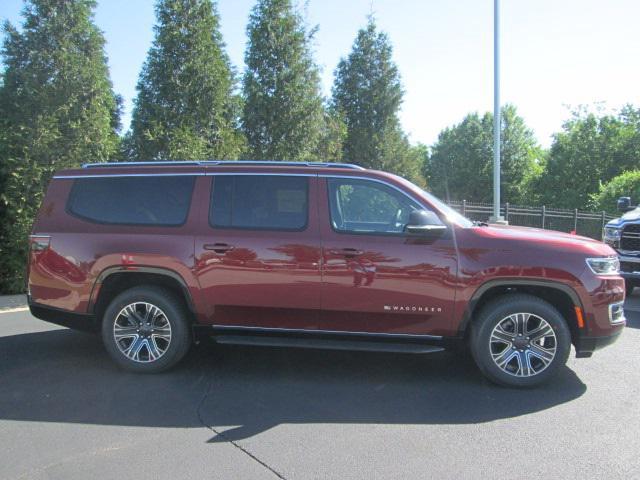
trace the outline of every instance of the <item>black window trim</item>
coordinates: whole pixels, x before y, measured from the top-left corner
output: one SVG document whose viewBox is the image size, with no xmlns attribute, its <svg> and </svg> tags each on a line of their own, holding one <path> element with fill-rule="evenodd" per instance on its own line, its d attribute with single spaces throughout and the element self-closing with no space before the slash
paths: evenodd
<svg viewBox="0 0 640 480">
<path fill-rule="evenodd" d="M 261 231 L 284 232 L 304 232 L 309 228 L 310 208 L 309 182 L 307 178 L 305 193 L 306 193 L 306 208 L 305 224 L 301 227 L 296 229 L 265 227 L 240 227 L 230 226 L 226 227 L 213 225 L 212 220 L 213 199 L 215 184 L 215 176 L 268 176 L 291 177 L 317 177 L 317 174 L 301 174 L 273 173 L 267 172 L 263 173 L 259 172 L 211 172 L 206 175 L 212 177 L 212 181 L 210 185 L 210 190 L 208 216 L 208 224 L 211 229 L 217 231 Z"/>
<path fill-rule="evenodd" d="M 67 179 L 72 179 L 73 182 L 69 190 L 65 207 L 65 213 L 86 222 L 100 225 L 129 227 L 166 228 L 179 228 L 184 226 L 187 222 L 191 213 L 192 203 L 196 185 L 196 179 L 194 178 L 192 183 L 191 190 L 186 208 L 186 214 L 184 219 L 180 224 L 170 223 L 138 223 L 116 222 L 102 221 L 82 215 L 72 210 L 71 206 L 74 194 L 75 187 L 78 180 L 90 178 L 112 178 L 138 176 L 152 177 L 155 176 L 171 176 L 165 175 L 143 174 L 144 175 L 98 175 L 70 177 L 60 177 Z M 188 174 L 178 176 L 193 176 Z"/>
<path fill-rule="evenodd" d="M 413 203 L 416 204 L 424 210 L 433 211 L 431 207 L 426 207 L 423 203 L 398 187 L 380 179 L 369 177 L 345 175 L 319 175 L 320 178 L 331 179 L 347 179 L 363 181 L 368 181 L 384 185 L 398 192 Z M 382 236 L 383 237 L 406 237 L 409 235 L 405 232 L 369 232 L 346 230 L 340 230 L 334 227 L 333 220 L 331 213 L 331 195 L 329 181 L 326 182 L 329 220 L 330 227 L 336 234 L 351 235 Z"/>
</svg>

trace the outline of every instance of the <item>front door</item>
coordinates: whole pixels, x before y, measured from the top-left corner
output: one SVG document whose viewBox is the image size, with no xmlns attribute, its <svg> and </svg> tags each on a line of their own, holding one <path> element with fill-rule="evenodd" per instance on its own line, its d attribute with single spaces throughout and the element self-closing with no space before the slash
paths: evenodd
<svg viewBox="0 0 640 480">
<path fill-rule="evenodd" d="M 398 188 L 380 180 L 343 177 L 319 178 L 320 223 L 323 258 L 323 274 L 321 328 L 326 330 L 389 334 L 443 335 L 449 332 L 455 296 L 456 258 L 451 229 L 435 239 L 408 235 L 404 231 L 411 211 L 426 207 Z"/>
<path fill-rule="evenodd" d="M 213 174 L 211 204 L 208 213 L 208 224 L 196 238 L 196 274 L 209 306 L 208 320 L 210 324 L 248 328 L 317 328 L 320 303 L 320 253 L 317 208 L 313 208 L 317 192 L 317 176 L 254 174 Z"/>
</svg>

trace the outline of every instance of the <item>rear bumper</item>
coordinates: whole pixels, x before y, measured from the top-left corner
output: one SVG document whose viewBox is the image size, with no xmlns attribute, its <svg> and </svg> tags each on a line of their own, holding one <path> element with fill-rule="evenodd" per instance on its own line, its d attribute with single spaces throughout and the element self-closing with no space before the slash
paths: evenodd
<svg viewBox="0 0 640 480">
<path fill-rule="evenodd" d="M 90 314 L 80 314 L 59 309 L 39 304 L 34 302 L 28 296 L 28 304 L 32 315 L 37 318 L 45 321 L 69 328 L 93 333 L 99 332 L 98 323 L 95 316 Z"/>
<path fill-rule="evenodd" d="M 576 358 L 587 358 L 592 356 L 593 352 L 612 344 L 619 338 L 624 328 L 624 324 L 616 327 L 616 329 L 611 335 L 594 337 L 589 337 L 585 336 L 577 338 L 574 345 L 576 350 Z"/>
</svg>

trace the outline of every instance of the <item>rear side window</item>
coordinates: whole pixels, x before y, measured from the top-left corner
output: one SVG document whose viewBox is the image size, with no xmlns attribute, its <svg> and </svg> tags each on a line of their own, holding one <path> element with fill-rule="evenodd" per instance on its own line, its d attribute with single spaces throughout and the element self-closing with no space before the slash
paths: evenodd
<svg viewBox="0 0 640 480">
<path fill-rule="evenodd" d="M 308 177 L 264 175 L 216 175 L 214 179 L 210 213 L 210 223 L 212 227 L 266 230 L 280 230 L 298 231 L 306 229 L 308 214 Z"/>
<path fill-rule="evenodd" d="M 138 177 L 101 177 L 75 179 L 67 205 L 67 211 L 75 216 L 98 223 L 128 225 L 173 226 L 182 225 L 186 220 L 188 213 L 195 180 L 195 176 L 142 176 Z"/>
</svg>

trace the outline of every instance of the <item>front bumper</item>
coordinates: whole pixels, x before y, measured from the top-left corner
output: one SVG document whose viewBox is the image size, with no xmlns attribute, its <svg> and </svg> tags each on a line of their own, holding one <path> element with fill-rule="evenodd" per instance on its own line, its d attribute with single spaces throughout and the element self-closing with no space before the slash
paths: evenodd
<svg viewBox="0 0 640 480">
<path fill-rule="evenodd" d="M 612 344 L 619 338 L 625 326 L 624 323 L 614 327 L 616 328 L 611 335 L 595 337 L 585 336 L 580 336 L 576 338 L 574 344 L 576 351 L 576 358 L 587 358 L 592 356 L 593 352 Z"/>
</svg>

